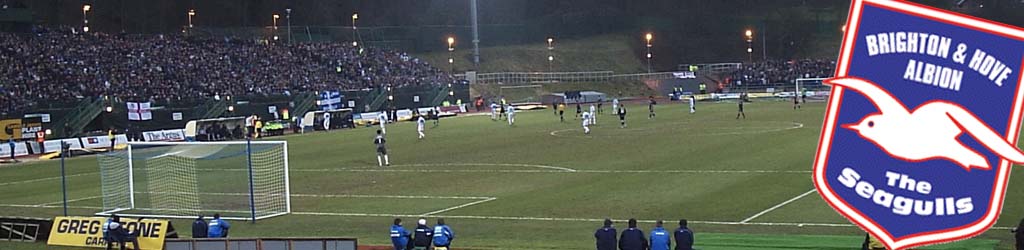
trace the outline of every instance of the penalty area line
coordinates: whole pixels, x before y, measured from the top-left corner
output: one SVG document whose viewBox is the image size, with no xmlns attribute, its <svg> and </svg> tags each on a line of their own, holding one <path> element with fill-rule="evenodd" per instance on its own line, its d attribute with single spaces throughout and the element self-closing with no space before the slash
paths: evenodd
<svg viewBox="0 0 1024 250">
<path fill-rule="evenodd" d="M 434 211 L 421 214 L 420 216 L 426 216 L 433 215 L 449 211 L 466 207 L 483 203 L 492 201 L 498 199 L 495 197 L 491 197 L 487 199 L 471 202 L 460 205 L 447 208 Z"/>
<path fill-rule="evenodd" d="M 816 189 L 812 189 L 802 194 L 771 207 L 749 217 L 739 222 L 741 223 L 746 223 L 763 215 L 773 211 L 784 206 L 809 195 L 816 192 Z"/>
</svg>

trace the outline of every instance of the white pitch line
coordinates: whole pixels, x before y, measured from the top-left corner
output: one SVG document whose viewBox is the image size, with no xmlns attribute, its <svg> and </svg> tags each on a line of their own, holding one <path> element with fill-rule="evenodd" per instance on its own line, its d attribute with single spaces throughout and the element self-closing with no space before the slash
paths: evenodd
<svg viewBox="0 0 1024 250">
<path fill-rule="evenodd" d="M 104 197 L 101 195 L 97 196 L 93 196 L 75 199 L 67 200 L 68 203 L 80 201 L 95 199 Z M 57 202 L 52 202 L 40 204 L 38 204 L 44 206 L 47 205 L 54 205 L 63 203 L 65 201 L 55 201 Z"/>
<path fill-rule="evenodd" d="M 774 206 L 760 212 L 739 222 L 741 223 L 746 223 L 761 216 L 777 209 L 811 194 L 816 192 L 816 189 L 812 189 L 804 193 Z"/>
<path fill-rule="evenodd" d="M 291 197 L 304 197 L 327 198 L 383 198 L 406 199 L 457 199 L 478 200 L 497 199 L 494 197 L 483 197 L 461 196 L 416 196 L 394 195 L 348 195 L 344 194 L 340 195 L 332 195 L 310 194 L 292 194 Z"/>
<path fill-rule="evenodd" d="M 588 173 L 611 174 L 634 173 L 680 173 L 703 174 L 808 174 L 812 171 L 790 170 L 577 170 L 572 172 L 547 170 L 483 170 L 431 169 L 370 169 L 338 168 L 336 169 L 297 169 L 290 170 L 296 172 L 403 172 L 426 173 Z"/>
<path fill-rule="evenodd" d="M 733 222 L 711 221 L 688 221 L 691 223 L 698 224 L 721 225 L 774 226 L 813 227 L 856 227 L 852 224 L 830 223 L 807 223 L 785 222 Z M 605 219 L 585 218 L 566 218 L 544 217 L 522 217 L 500 216 L 483 216 L 461 215 L 444 215 L 439 217 L 458 219 L 506 220 L 552 221 L 596 222 L 602 222 Z M 422 215 L 410 214 L 385 214 L 363 213 L 346 213 L 324 212 L 292 212 L 291 214 L 298 215 L 321 216 L 358 217 L 418 217 Z M 0 207 L 39 208 L 62 208 L 62 206 L 46 205 L 47 206 L 33 205 L 5 204 L 0 204 Z M 90 206 L 68 206 L 68 208 L 77 209 L 91 209 L 102 210 L 105 208 Z M 989 229 L 1002 230 L 1010 230 L 1015 227 L 993 227 Z M 645 223 L 653 223 L 657 220 L 638 220 L 638 222 Z M 624 221 L 624 219 L 615 219 L 618 221 Z"/>
<path fill-rule="evenodd" d="M 482 203 L 492 201 L 497 199 L 498 198 L 491 197 L 491 198 L 483 200 L 468 203 L 456 206 L 443 209 L 430 212 L 419 215 L 421 216 L 425 216 L 437 214 L 449 211 L 466 207 L 479 204 Z"/>
<path fill-rule="evenodd" d="M 19 181 L 0 183 L 0 186 L 8 185 L 21 184 L 27 183 L 45 181 L 62 179 L 60 178 L 62 177 L 59 176 L 55 177 L 50 177 L 34 179 Z M 98 174 L 98 172 L 92 172 L 90 173 L 83 173 L 79 174 L 67 175 L 64 177 L 74 177 L 87 175 Z"/>
<path fill-rule="evenodd" d="M 696 134 L 693 136 L 712 136 L 733 135 L 756 134 L 763 134 L 783 131 L 803 128 L 805 125 L 801 123 L 792 123 L 792 126 L 779 128 L 777 127 L 762 127 L 763 130 L 745 131 L 752 128 L 735 128 L 729 130 L 741 130 L 738 132 L 703 133 Z M 550 131 L 548 135 L 566 138 L 570 137 L 575 138 L 596 138 L 592 136 L 574 135 L 561 135 L 562 132 L 571 131 L 579 131 L 582 129 L 565 129 Z M 625 131 L 646 131 L 655 129 L 659 127 L 646 127 L 648 128 L 628 129 Z M 678 125 L 684 125 L 689 123 L 678 123 Z M 605 135 L 608 136 L 615 136 L 615 134 Z M 676 123 L 671 125 L 677 125 Z"/>
<path fill-rule="evenodd" d="M 713 221 L 689 221 L 689 223 L 699 224 L 718 225 L 760 226 L 793 227 L 855 227 L 855 224 L 833 223 L 808 223 L 786 222 L 735 222 Z M 492 220 L 538 221 L 556 221 L 579 222 L 602 222 L 605 218 L 568 218 L 546 217 L 525 217 L 503 216 L 484 216 L 462 215 L 435 215 L 435 217 L 440 217 L 452 219 L 469 219 Z M 298 215 L 321 216 L 360 217 L 419 217 L 423 215 L 407 214 L 386 214 L 364 213 L 342 213 L 320 212 L 293 212 L 292 214 Z M 990 229 L 1003 230 L 1009 230 L 1013 228 L 1009 227 L 993 227 Z M 641 223 L 655 223 L 657 220 L 637 220 Z M 613 219 L 617 221 L 625 221 L 625 219 Z"/>
</svg>

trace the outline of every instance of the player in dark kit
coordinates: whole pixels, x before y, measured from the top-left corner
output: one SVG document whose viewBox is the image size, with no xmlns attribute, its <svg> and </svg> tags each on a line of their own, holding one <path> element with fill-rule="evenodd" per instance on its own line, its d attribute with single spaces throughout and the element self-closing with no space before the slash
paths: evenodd
<svg viewBox="0 0 1024 250">
<path fill-rule="evenodd" d="M 649 119 L 654 118 L 655 118 L 656 114 L 655 113 L 655 108 L 654 108 L 657 103 L 654 99 L 654 97 L 652 96 L 650 96 L 649 105 Z"/>
<path fill-rule="evenodd" d="M 625 116 L 626 118 L 626 112 L 627 112 L 623 104 L 618 107 L 618 109 L 616 112 L 620 119 L 620 128 L 624 128 L 627 126 L 626 123 Z"/>
<path fill-rule="evenodd" d="M 582 106 L 581 108 L 580 103 L 577 102 L 576 105 L 576 116 L 574 117 L 574 121 L 575 120 L 581 116 L 582 112 Z"/>
<path fill-rule="evenodd" d="M 385 145 L 386 141 L 383 135 L 381 129 L 376 131 L 377 134 L 373 141 L 376 146 L 377 156 L 379 166 L 390 166 L 388 158 L 387 151 Z M 383 156 L 383 161 L 381 160 Z"/>
<path fill-rule="evenodd" d="M 737 119 L 738 119 L 742 116 L 745 120 L 744 106 L 744 102 L 743 98 L 741 98 L 738 103 L 738 112 L 736 118 Z"/>
<path fill-rule="evenodd" d="M 794 95 L 793 98 L 793 104 L 794 104 L 793 108 L 794 110 L 799 109 L 801 108 L 800 101 L 797 95 Z"/>
</svg>

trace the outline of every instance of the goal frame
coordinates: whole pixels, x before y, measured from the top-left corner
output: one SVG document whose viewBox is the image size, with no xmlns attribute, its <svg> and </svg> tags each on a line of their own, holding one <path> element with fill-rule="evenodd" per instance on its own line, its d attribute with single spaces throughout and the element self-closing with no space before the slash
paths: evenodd
<svg viewBox="0 0 1024 250">
<path fill-rule="evenodd" d="M 173 219 L 171 218 L 186 219 L 194 218 L 194 216 L 176 215 L 142 214 L 122 213 L 120 212 L 136 209 L 135 196 L 134 166 L 133 161 L 132 146 L 168 146 L 191 145 L 245 145 L 247 153 L 247 161 L 250 204 L 249 202 L 250 217 L 221 217 L 222 219 L 231 220 L 254 221 L 284 215 L 291 213 L 291 200 L 288 151 L 288 145 L 287 141 L 225 141 L 203 142 L 128 142 L 126 146 L 127 153 L 129 206 L 128 208 L 117 208 L 103 211 L 95 213 L 95 215 L 102 216 L 109 216 L 113 214 L 126 217 L 164 218 Z M 283 153 L 284 189 L 285 211 L 261 216 L 256 216 L 255 205 L 255 197 L 253 183 L 252 153 L 250 147 L 253 144 L 276 144 L 282 146 Z"/>
</svg>

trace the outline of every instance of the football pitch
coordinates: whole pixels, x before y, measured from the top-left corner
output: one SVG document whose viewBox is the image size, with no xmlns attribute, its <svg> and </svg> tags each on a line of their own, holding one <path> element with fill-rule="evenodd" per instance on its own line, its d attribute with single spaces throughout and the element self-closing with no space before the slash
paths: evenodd
<svg viewBox="0 0 1024 250">
<path fill-rule="evenodd" d="M 834 212 L 813 189 L 811 170 L 825 107 L 821 102 L 805 104 L 801 110 L 793 110 L 791 102 L 760 100 L 745 105 L 747 118 L 736 119 L 736 102 L 699 103 L 697 114 L 689 114 L 687 106 L 676 103 L 657 106 L 657 117 L 649 120 L 646 104 L 628 105 L 628 128 L 621 128 L 607 103 L 590 135 L 584 135 L 574 108 L 568 108 L 564 124 L 549 109 L 518 113 L 514 127 L 503 121 L 492 121 L 489 116 L 472 116 L 442 119 L 436 127 L 428 120 L 425 139 L 417 140 L 414 122 L 388 125 L 387 136 L 391 167 L 377 167 L 372 138 L 376 127 L 267 138 L 288 141 L 293 213 L 256 222 L 233 221 L 232 237 L 321 236 L 357 237 L 363 245 L 390 245 L 387 232 L 393 218 L 404 218 L 406 229 L 414 228 L 417 217 L 445 218 L 455 233 L 454 248 L 493 249 L 594 249 L 593 233 L 605 217 L 615 219 L 617 228 L 626 228 L 625 218 L 637 218 L 643 231 L 649 232 L 655 220 L 665 220 L 666 228 L 674 228 L 678 219 L 689 219 L 699 249 L 859 249 L 865 233 Z M 62 214 L 59 161 L 42 161 L 0 168 L 0 216 L 50 217 Z M 100 179 L 96 157 L 86 156 L 67 160 L 69 215 L 90 215 L 101 210 Z M 1024 212 L 1024 186 L 1011 178 L 1002 215 L 995 227 L 977 238 L 927 249 L 1012 249 L 1012 236 L 1008 229 L 1017 225 Z M 0 243 L 0 249 L 48 249 L 42 244 Z M 191 219 L 172 221 L 181 236 L 189 236 Z"/>
</svg>

